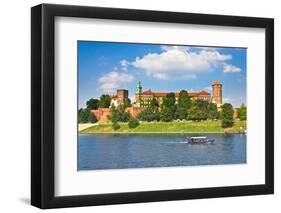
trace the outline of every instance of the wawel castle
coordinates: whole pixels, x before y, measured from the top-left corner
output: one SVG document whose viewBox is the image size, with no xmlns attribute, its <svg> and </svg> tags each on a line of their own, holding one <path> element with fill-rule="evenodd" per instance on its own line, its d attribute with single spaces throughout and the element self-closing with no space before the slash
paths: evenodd
<svg viewBox="0 0 281 213">
<path fill-rule="evenodd" d="M 167 92 L 155 92 L 150 90 L 142 91 L 141 81 L 140 83 L 139 81 L 136 88 L 135 99 L 135 103 L 133 104 L 135 107 L 146 108 L 152 100 L 154 98 L 156 99 L 160 107 L 163 101 L 163 98 L 169 93 Z M 198 92 L 188 92 L 188 94 L 191 98 L 191 100 L 202 100 L 214 103 L 219 107 L 222 105 L 222 84 L 218 81 L 216 81 L 212 86 L 212 96 L 209 92 L 203 91 L 205 90 Z M 128 90 L 120 89 L 121 90 L 117 90 L 117 92 L 116 96 L 111 96 L 111 105 L 118 106 L 124 104 L 125 100 L 127 99 L 129 95 Z M 174 92 L 175 96 L 177 102 L 179 95 L 179 90 L 178 92 Z"/>
<path fill-rule="evenodd" d="M 141 82 L 138 82 L 135 93 L 135 103 L 133 103 L 131 107 L 126 108 L 126 111 L 130 113 L 134 117 L 144 109 L 149 106 L 150 102 L 155 98 L 160 106 L 162 103 L 165 96 L 170 92 L 157 92 L 149 90 L 142 91 Z M 194 92 L 189 92 L 187 91 L 192 101 L 197 100 L 202 100 L 206 101 L 211 102 L 217 105 L 218 109 L 222 106 L 222 85 L 218 80 L 212 84 L 212 94 L 206 91 Z M 128 90 L 122 89 L 118 89 L 116 95 L 111 97 L 111 106 L 117 107 L 124 104 L 126 100 L 130 96 Z M 100 109 L 90 111 L 97 117 L 99 122 L 107 122 L 108 117 L 111 113 L 111 108 L 98 108 Z M 178 99 L 180 90 L 176 92 L 174 92 L 176 101 L 176 103 Z"/>
</svg>

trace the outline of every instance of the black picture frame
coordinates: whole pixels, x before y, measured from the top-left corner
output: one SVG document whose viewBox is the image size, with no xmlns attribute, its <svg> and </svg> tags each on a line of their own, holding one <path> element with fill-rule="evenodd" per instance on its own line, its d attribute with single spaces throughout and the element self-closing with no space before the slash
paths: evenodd
<svg viewBox="0 0 281 213">
<path fill-rule="evenodd" d="M 74 6 L 46 4 L 42 4 L 31 8 L 31 204 L 42 209 L 51 208 L 69 207 L 112 204 L 132 203 L 162 201 L 205 198 L 216 198 L 220 197 L 270 194 L 274 193 L 274 20 L 269 18 L 264 18 L 233 16 L 200 14 L 172 12 L 108 8 L 96 7 Z M 266 33 L 265 64 L 266 105 L 265 154 L 265 184 L 259 185 L 231 186 L 208 188 L 186 189 L 121 193 L 64 196 L 56 197 L 54 194 L 55 184 L 54 155 L 55 109 L 54 60 L 54 21 L 57 16 L 70 17 L 97 18 L 103 19 L 124 20 L 154 22 L 192 24 L 258 28 L 264 28 Z"/>
</svg>

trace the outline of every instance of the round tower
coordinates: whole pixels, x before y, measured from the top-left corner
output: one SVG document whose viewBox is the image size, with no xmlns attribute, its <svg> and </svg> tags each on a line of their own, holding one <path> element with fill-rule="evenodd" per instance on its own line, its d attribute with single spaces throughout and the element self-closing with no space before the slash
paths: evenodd
<svg viewBox="0 0 281 213">
<path fill-rule="evenodd" d="M 218 81 L 216 81 L 212 86 L 212 103 L 214 103 L 218 106 L 216 107 L 221 107 L 222 105 L 222 84 Z"/>
</svg>

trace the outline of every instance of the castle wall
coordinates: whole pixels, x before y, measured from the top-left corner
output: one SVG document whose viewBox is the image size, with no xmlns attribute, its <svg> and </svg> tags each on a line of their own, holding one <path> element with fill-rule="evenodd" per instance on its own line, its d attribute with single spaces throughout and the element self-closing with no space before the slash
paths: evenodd
<svg viewBox="0 0 281 213">
<path fill-rule="evenodd" d="M 108 116 L 112 115 L 111 114 L 111 110 L 108 108 L 100 108 L 96 110 L 91 110 L 91 114 L 92 112 L 96 117 L 99 123 L 104 123 L 108 122 Z"/>
<path fill-rule="evenodd" d="M 129 107 L 125 109 L 125 112 L 129 112 L 131 115 L 131 116 L 135 118 L 138 114 L 144 110 L 143 108 L 137 107 Z"/>
<path fill-rule="evenodd" d="M 91 114 L 92 112 L 96 117 L 98 121 L 98 123 L 107 123 L 108 121 L 108 115 L 109 117 L 112 113 L 111 109 L 109 108 L 100 108 L 96 110 L 91 110 Z M 143 108 L 137 107 L 129 107 L 125 109 L 125 112 L 129 112 L 130 113 L 132 117 L 136 117 L 139 113 L 143 111 Z"/>
</svg>

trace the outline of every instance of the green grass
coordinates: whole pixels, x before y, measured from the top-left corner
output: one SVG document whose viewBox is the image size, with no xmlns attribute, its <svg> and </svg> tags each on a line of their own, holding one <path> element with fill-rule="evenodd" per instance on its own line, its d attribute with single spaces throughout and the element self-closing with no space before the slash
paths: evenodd
<svg viewBox="0 0 281 213">
<path fill-rule="evenodd" d="M 226 132 L 231 133 L 238 133 L 241 127 L 246 130 L 246 121 L 236 121 L 234 126 L 231 128 L 223 129 L 221 126 L 221 121 L 207 121 L 195 122 L 189 121 L 179 122 L 175 121 L 173 122 L 143 122 L 137 127 L 133 129 L 129 128 L 127 123 L 120 123 L 120 129 L 115 131 L 113 129 L 111 124 L 98 124 L 100 125 L 90 127 L 79 132 L 83 134 L 107 133 L 180 133 L 184 132 L 189 133 L 187 132 L 198 133 L 222 133 Z"/>
</svg>

